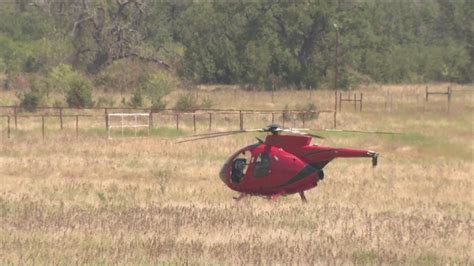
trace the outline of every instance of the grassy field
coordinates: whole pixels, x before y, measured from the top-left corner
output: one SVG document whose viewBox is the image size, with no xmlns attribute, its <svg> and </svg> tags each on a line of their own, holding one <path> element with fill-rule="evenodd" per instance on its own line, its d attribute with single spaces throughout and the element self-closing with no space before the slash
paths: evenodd
<svg viewBox="0 0 474 266">
<path fill-rule="evenodd" d="M 181 131 L 173 129 L 173 120 L 159 119 L 157 124 L 168 128 L 154 129 L 148 138 L 115 138 L 107 140 L 102 120 L 82 120 L 79 138 L 75 137 L 72 120 L 65 122 L 65 130 L 59 130 L 55 120 L 47 120 L 47 136 L 43 141 L 37 118 L 25 118 L 19 121 L 19 129 L 12 131 L 12 138 L 6 139 L 5 120 L 0 121 L 1 138 L 0 147 L 0 264 L 155 264 L 159 263 L 244 264 L 474 264 L 473 123 L 474 106 L 472 86 L 455 86 L 450 114 L 446 113 L 446 99 L 434 96 L 424 103 L 424 85 L 412 86 L 364 87 L 364 110 L 361 114 L 348 105 L 338 117 L 338 128 L 404 132 L 399 136 L 366 135 L 351 133 L 323 133 L 327 138 L 317 142 L 326 145 L 367 148 L 381 152 L 378 168 L 373 169 L 369 159 L 337 159 L 326 167 L 326 178 L 314 189 L 307 192 L 309 204 L 302 204 L 297 194 L 283 197 L 274 202 L 255 197 L 247 198 L 236 204 L 231 198 L 238 194 L 226 188 L 217 176 L 220 166 L 229 154 L 242 146 L 255 142 L 254 135 L 250 134 L 179 144 L 174 143 L 177 136 L 192 133 L 191 123 L 183 119 Z M 273 103 L 269 93 L 259 92 L 254 94 L 223 88 L 209 87 L 199 92 L 199 97 L 210 97 L 216 108 L 279 109 L 315 102 L 320 109 L 333 108 L 333 91 L 284 91 L 275 93 Z M 270 121 L 268 116 L 245 117 L 246 127 L 263 127 Z M 320 118 L 309 123 L 309 127 L 328 128 L 332 126 L 331 114 L 321 114 Z M 215 121 L 215 130 L 234 129 L 239 125 L 225 117 Z M 11 104 L 15 101 L 11 93 L 1 93 L 2 104 Z M 208 131 L 204 119 L 199 125 L 199 132 Z M 446 85 L 429 85 L 434 90 L 446 90 Z M 167 98 L 171 104 L 181 92 L 177 92 Z M 301 126 L 300 121 L 294 120 L 288 126 Z"/>
</svg>

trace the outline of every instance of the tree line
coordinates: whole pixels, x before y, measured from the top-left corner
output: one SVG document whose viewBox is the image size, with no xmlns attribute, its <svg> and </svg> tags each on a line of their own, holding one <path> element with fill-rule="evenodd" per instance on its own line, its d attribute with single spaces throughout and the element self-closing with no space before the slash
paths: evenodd
<svg viewBox="0 0 474 266">
<path fill-rule="evenodd" d="M 24 86 L 38 90 L 51 90 L 66 72 L 78 72 L 91 84 L 117 90 L 147 90 L 147 82 L 156 78 L 155 71 L 164 71 L 178 80 L 188 83 L 214 83 L 233 84 L 270 89 L 284 87 L 309 88 L 330 87 L 335 74 L 336 34 L 339 34 L 339 55 L 338 60 L 339 88 L 349 88 L 365 82 L 394 83 L 407 82 L 432 82 L 445 81 L 463 83 L 473 82 L 474 31 L 474 2 L 470 0 L 391 0 L 387 1 L 367 0 L 328 0 L 302 1 L 294 0 L 278 1 L 264 0 L 242 1 L 185 1 L 119 0 L 5 0 L 0 2 L 0 73 L 3 73 L 6 88 Z M 171 77 L 162 77 L 167 83 Z"/>
</svg>

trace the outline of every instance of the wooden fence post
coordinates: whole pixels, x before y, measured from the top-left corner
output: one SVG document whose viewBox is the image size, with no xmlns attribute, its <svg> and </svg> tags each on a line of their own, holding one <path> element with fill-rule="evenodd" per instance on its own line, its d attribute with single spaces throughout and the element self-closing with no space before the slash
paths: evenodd
<svg viewBox="0 0 474 266">
<path fill-rule="evenodd" d="M 110 129 L 109 128 L 109 124 L 108 109 L 106 108 L 104 109 L 105 115 L 105 120 L 106 130 Z"/>
<path fill-rule="evenodd" d="M 355 92 L 354 94 L 354 112 L 358 111 L 357 110 L 357 96 Z"/>
<path fill-rule="evenodd" d="M 213 113 L 209 112 L 209 131 L 213 130 L 212 129 L 212 114 Z"/>
<path fill-rule="evenodd" d="M 60 106 L 59 110 L 60 126 L 61 131 L 63 128 L 63 108 L 61 107 Z"/>
<path fill-rule="evenodd" d="M 7 136 L 9 140 L 10 137 L 10 116 L 7 116 Z"/>
<path fill-rule="evenodd" d="M 305 125 L 305 120 L 306 112 L 303 112 L 302 115 L 302 126 L 304 129 Z"/>
<path fill-rule="evenodd" d="M 176 116 L 176 129 L 179 130 L 179 113 L 177 113 Z"/>
<path fill-rule="evenodd" d="M 271 116 L 271 120 L 272 122 L 270 123 L 274 124 L 274 114 L 272 111 Z"/>
<path fill-rule="evenodd" d="M 196 115 L 197 114 L 193 113 L 193 124 L 194 134 L 196 134 Z"/>
<path fill-rule="evenodd" d="M 44 115 L 42 115 L 42 133 L 43 141 L 45 138 L 45 126 Z"/>
<path fill-rule="evenodd" d="M 240 121 L 240 130 L 243 130 L 243 114 L 241 110 L 239 111 Z"/>
<path fill-rule="evenodd" d="M 339 106 L 339 112 L 341 112 L 342 94 L 343 93 L 339 92 L 339 103 L 338 108 Z M 337 95 L 336 97 L 336 102 L 337 100 Z M 337 107 L 337 104 L 336 105 Z"/>
<path fill-rule="evenodd" d="M 447 94 L 448 100 L 448 113 L 450 113 L 451 98 L 452 92 L 450 87 L 448 86 Z"/>
<path fill-rule="evenodd" d="M 78 138 L 78 131 L 79 125 L 78 127 L 79 123 L 79 117 L 80 116 L 76 115 L 76 129 L 75 127 L 76 131 L 76 138 Z"/>
<path fill-rule="evenodd" d="M 363 97 L 363 93 L 361 93 L 360 96 L 360 109 L 359 107 L 361 113 L 362 111 Z"/>
<path fill-rule="evenodd" d="M 149 116 L 149 130 L 152 130 L 154 126 L 153 115 L 153 109 L 150 109 Z"/>
<path fill-rule="evenodd" d="M 428 86 L 426 86 L 425 91 L 425 101 L 428 102 L 429 93 L 428 92 Z"/>
<path fill-rule="evenodd" d="M 282 115 L 282 126 L 284 129 L 285 125 L 285 113 L 283 110 Z"/>
<path fill-rule="evenodd" d="M 15 129 L 17 129 L 17 108 L 15 105 L 14 110 L 14 117 Z"/>
</svg>

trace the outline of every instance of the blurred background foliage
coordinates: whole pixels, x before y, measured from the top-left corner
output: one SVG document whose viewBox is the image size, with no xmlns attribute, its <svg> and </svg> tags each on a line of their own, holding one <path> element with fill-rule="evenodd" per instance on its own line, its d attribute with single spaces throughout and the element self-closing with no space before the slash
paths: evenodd
<svg viewBox="0 0 474 266">
<path fill-rule="evenodd" d="M 258 0 L 249 2 L 201 1 L 87 0 L 76 1 L 54 0 L 9 0 L 0 2 L 0 79 L 5 89 L 14 89 L 24 93 L 47 96 L 52 92 L 63 92 L 67 97 L 72 83 L 81 88 L 102 89 L 106 92 L 135 93 L 130 105 L 141 105 L 145 96 L 158 108 L 163 108 L 163 96 L 184 84 L 204 84 L 208 83 L 239 84 L 247 88 L 279 89 L 283 87 L 302 88 L 333 87 L 335 60 L 336 29 L 340 34 L 339 73 L 339 88 L 351 88 L 363 83 L 473 82 L 474 31 L 474 2 L 469 0 L 446 1 L 442 0 L 427 0 L 355 1 L 351 0 L 281 1 Z"/>
</svg>

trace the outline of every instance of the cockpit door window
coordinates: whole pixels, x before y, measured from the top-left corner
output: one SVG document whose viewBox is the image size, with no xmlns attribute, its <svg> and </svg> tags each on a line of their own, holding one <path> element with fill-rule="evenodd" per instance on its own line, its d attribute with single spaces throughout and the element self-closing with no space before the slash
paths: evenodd
<svg viewBox="0 0 474 266">
<path fill-rule="evenodd" d="M 255 164 L 253 172 L 254 177 L 260 178 L 258 177 L 263 177 L 267 176 L 270 172 L 270 158 L 268 152 L 263 152 L 258 155 L 257 154 L 257 159 L 255 160 Z"/>
</svg>

